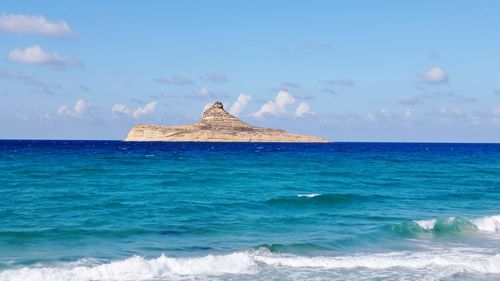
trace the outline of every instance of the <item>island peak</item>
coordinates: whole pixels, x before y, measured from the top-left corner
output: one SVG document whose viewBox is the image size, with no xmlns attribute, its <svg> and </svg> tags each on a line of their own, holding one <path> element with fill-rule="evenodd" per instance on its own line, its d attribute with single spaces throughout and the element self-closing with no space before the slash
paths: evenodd
<svg viewBox="0 0 500 281">
<path fill-rule="evenodd" d="M 125 140 L 128 141 L 181 141 L 204 142 L 330 142 L 327 140 L 319 137 L 302 135 L 290 133 L 283 130 L 266 128 L 255 127 L 240 120 L 225 110 L 222 102 L 216 101 L 214 104 L 205 110 L 200 121 L 190 125 L 173 126 L 151 125 L 137 125 L 132 128 Z"/>
</svg>

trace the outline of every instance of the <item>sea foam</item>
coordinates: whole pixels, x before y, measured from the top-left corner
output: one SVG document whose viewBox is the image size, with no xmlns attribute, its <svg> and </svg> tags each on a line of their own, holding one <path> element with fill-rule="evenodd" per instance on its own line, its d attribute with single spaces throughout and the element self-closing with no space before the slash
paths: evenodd
<svg viewBox="0 0 500 281">
<path fill-rule="evenodd" d="M 55 281 L 60 281 L 115 280 L 145 280 L 171 278 L 181 276 L 211 275 L 232 274 L 240 274 L 251 273 L 251 268 L 254 264 L 252 257 L 246 253 L 240 252 L 224 255 L 209 255 L 204 257 L 186 258 L 172 258 L 162 255 L 158 258 L 148 259 L 139 256 L 135 256 L 125 259 L 102 264 L 96 264 L 88 260 L 82 260 L 72 263 L 65 263 L 55 267 L 28 267 L 17 269 L 6 270 L 0 273 L 0 281 L 34 280 Z"/>
<path fill-rule="evenodd" d="M 277 274 L 285 274 L 292 273 L 298 269 L 308 268 L 308 272 L 317 273 L 324 277 L 331 271 L 339 271 L 357 269 L 351 273 L 358 274 L 359 269 L 366 271 L 376 271 L 380 274 L 391 274 L 395 272 L 418 271 L 428 275 L 426 279 L 434 280 L 438 272 L 440 277 L 453 275 L 458 273 L 485 274 L 500 274 L 500 255 L 478 249 L 461 249 L 449 250 L 443 249 L 430 252 L 397 252 L 340 256 L 322 256 L 312 257 L 277 254 L 273 254 L 263 247 L 255 251 L 239 252 L 223 255 L 187 258 L 171 258 L 163 255 L 157 258 L 151 259 L 136 256 L 103 264 L 97 264 L 85 260 L 72 263 L 66 263 L 50 267 L 27 267 L 0 271 L 0 281 L 34 280 L 54 281 L 127 280 L 143 280 L 188 279 L 208 277 L 222 279 L 226 276 L 254 276 L 250 279 L 266 279 L 258 273 Z"/>
</svg>

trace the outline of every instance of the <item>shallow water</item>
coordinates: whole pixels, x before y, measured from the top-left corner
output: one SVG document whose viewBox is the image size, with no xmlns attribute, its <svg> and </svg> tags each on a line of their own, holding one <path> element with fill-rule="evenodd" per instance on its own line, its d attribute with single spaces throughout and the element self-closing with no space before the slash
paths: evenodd
<svg viewBox="0 0 500 281">
<path fill-rule="evenodd" d="M 0 141 L 0 280 L 389 280 L 500 280 L 500 144 L 410 144 L 388 143 L 279 144 L 181 143 L 129 143 L 114 141 Z"/>
</svg>

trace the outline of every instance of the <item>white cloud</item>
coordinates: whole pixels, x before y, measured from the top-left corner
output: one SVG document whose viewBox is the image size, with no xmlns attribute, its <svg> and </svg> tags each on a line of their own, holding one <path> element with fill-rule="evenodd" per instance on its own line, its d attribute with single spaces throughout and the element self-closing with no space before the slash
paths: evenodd
<svg viewBox="0 0 500 281">
<path fill-rule="evenodd" d="M 227 93 L 223 91 L 216 91 L 210 90 L 206 87 L 202 87 L 198 89 L 193 91 L 185 97 L 188 97 L 186 98 L 203 99 L 219 99 L 227 97 Z"/>
<path fill-rule="evenodd" d="M 134 118 L 139 118 L 145 115 L 147 115 L 153 113 L 154 113 L 155 109 L 156 109 L 157 103 L 156 101 L 152 101 L 144 106 L 145 107 L 140 107 L 137 109 L 133 111 L 132 116 Z"/>
<path fill-rule="evenodd" d="M 460 109 L 456 107 L 442 107 L 444 108 L 440 108 L 438 112 L 441 117 L 448 118 L 462 118 L 466 117 L 466 114 Z"/>
<path fill-rule="evenodd" d="M 84 115 L 87 111 L 90 105 L 90 104 L 83 100 L 84 99 L 79 99 L 75 104 L 73 108 L 74 109 L 71 109 L 66 105 L 61 106 L 57 111 L 57 114 L 61 116 L 62 116 L 83 117 Z"/>
<path fill-rule="evenodd" d="M 392 120 L 396 117 L 393 112 L 390 111 L 385 108 L 382 108 L 370 113 L 369 112 L 366 116 L 365 120 L 372 122 L 377 121 L 387 121 Z"/>
<path fill-rule="evenodd" d="M 113 116 L 117 117 L 122 114 L 127 115 L 131 113 L 131 111 L 126 105 L 120 104 L 114 104 L 111 109 Z"/>
<path fill-rule="evenodd" d="M 281 114 L 286 112 L 286 107 L 292 104 L 296 101 L 295 100 L 288 92 L 284 91 L 280 91 L 276 96 L 273 101 L 268 101 L 262 105 L 261 109 L 258 111 L 252 114 L 252 115 L 256 117 L 260 117 L 266 114 L 277 115 Z"/>
<path fill-rule="evenodd" d="M 252 98 L 248 95 L 241 93 L 238 97 L 234 104 L 231 107 L 229 111 L 231 114 L 235 115 L 239 115 L 247 105 L 248 103 L 251 99 Z"/>
<path fill-rule="evenodd" d="M 392 116 L 392 113 L 391 112 L 384 108 L 383 108 L 379 110 L 378 109 L 377 115 L 384 117 L 386 117 L 387 118 Z"/>
<path fill-rule="evenodd" d="M 310 113 L 311 113 L 310 110 L 309 104 L 308 106 L 305 102 L 301 102 L 297 108 L 296 108 L 295 112 L 295 116 L 298 117 L 303 117 L 305 114 Z"/>
<path fill-rule="evenodd" d="M 448 75 L 442 68 L 438 67 L 434 67 L 422 73 L 420 76 L 421 81 L 428 84 L 440 84 L 448 82 L 449 78 Z"/>
<path fill-rule="evenodd" d="M 146 115 L 153 114 L 156 108 L 157 104 L 156 100 L 151 102 L 147 103 L 145 106 L 132 110 L 127 106 L 126 105 L 117 103 L 112 106 L 111 110 L 113 117 L 118 118 L 116 117 L 125 116 L 131 116 L 136 119 Z"/>
<path fill-rule="evenodd" d="M 411 109 L 407 108 L 404 114 L 404 118 L 408 119 L 412 119 L 413 115 L 413 113 Z"/>
<path fill-rule="evenodd" d="M 39 45 L 34 45 L 21 49 L 14 49 L 10 51 L 8 56 L 9 60 L 29 64 L 39 64 L 57 66 L 77 66 L 81 63 L 77 60 L 72 58 L 62 56 L 55 52 L 47 52 L 42 49 Z"/>
<path fill-rule="evenodd" d="M 6 14 L 2 14 L 0 17 L 0 31 L 8 32 L 12 33 L 29 34 L 57 37 L 69 37 L 75 34 L 66 21 L 62 21 L 52 22 L 46 20 L 43 16 L 39 15 L 24 15 Z"/>
<path fill-rule="evenodd" d="M 201 97 L 205 98 L 210 96 L 210 93 L 207 88 L 203 87 L 198 91 L 197 95 L 200 97 Z"/>
</svg>

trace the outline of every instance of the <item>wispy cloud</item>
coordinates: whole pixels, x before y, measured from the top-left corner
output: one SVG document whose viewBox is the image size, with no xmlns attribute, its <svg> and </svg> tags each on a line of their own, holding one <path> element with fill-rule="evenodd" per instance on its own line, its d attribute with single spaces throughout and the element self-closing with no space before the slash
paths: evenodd
<svg viewBox="0 0 500 281">
<path fill-rule="evenodd" d="M 189 98 L 200 99 L 219 98 L 227 97 L 227 94 L 221 91 L 214 91 L 210 90 L 206 87 L 202 87 L 200 88 L 185 96 L 185 97 Z"/>
<path fill-rule="evenodd" d="M 493 116 L 498 117 L 500 118 L 500 105 L 499 107 L 495 107 L 490 110 L 492 111 L 490 111 Z"/>
<path fill-rule="evenodd" d="M 430 59 L 438 59 L 440 56 L 440 54 L 434 51 L 428 51 L 427 56 Z"/>
<path fill-rule="evenodd" d="M 12 33 L 40 35 L 55 37 L 69 37 L 74 35 L 75 33 L 70 27 L 66 21 L 49 21 L 40 15 L 5 14 L 0 14 L 0 31 Z"/>
<path fill-rule="evenodd" d="M 456 96 L 455 93 L 454 93 L 450 91 L 429 91 L 423 90 L 421 96 L 424 98 L 452 98 Z"/>
<path fill-rule="evenodd" d="M 337 94 L 337 92 L 335 90 L 327 88 L 323 88 L 321 91 L 325 93 L 331 94 L 334 95 L 332 94 Z"/>
<path fill-rule="evenodd" d="M 48 94 L 57 94 L 57 91 L 63 87 L 57 83 L 50 83 L 42 81 L 32 76 L 30 76 L 14 70 L 0 70 L 0 78 L 4 78 L 16 80 L 29 87 L 31 92 L 41 93 Z"/>
<path fill-rule="evenodd" d="M 228 82 L 228 78 L 225 72 L 221 71 L 216 71 L 218 72 L 213 72 L 208 74 L 204 77 L 204 81 L 205 80 L 216 83 L 221 83 Z"/>
<path fill-rule="evenodd" d="M 378 121 L 382 120 L 387 121 L 393 121 L 393 120 L 398 117 L 394 113 L 389 110 L 385 108 L 382 108 L 368 114 L 367 113 L 365 121 L 366 120 L 370 122 Z"/>
<path fill-rule="evenodd" d="M 397 98 L 397 102 L 400 104 L 407 105 L 415 105 L 419 103 L 420 102 L 420 98 L 415 96 L 401 96 Z"/>
<path fill-rule="evenodd" d="M 413 97 L 413 98 L 421 100 L 422 99 L 443 98 L 444 98 L 457 102 L 461 102 L 472 103 L 479 102 L 478 98 L 474 96 L 464 95 L 459 95 L 453 92 L 449 91 L 429 91 L 424 87 L 416 87 L 416 91 L 417 90 L 422 93 L 417 97 Z"/>
<path fill-rule="evenodd" d="M 333 49 L 333 45 L 325 43 L 317 42 L 306 42 L 302 47 L 302 49 L 307 51 L 326 52 L 331 52 Z"/>
<path fill-rule="evenodd" d="M 173 75 L 169 77 L 165 77 L 155 78 L 154 81 L 161 83 L 178 86 L 186 86 L 195 84 L 195 81 L 187 77 L 179 75 Z"/>
<path fill-rule="evenodd" d="M 192 97 L 203 98 L 209 98 L 211 95 L 211 93 L 207 88 L 203 87 L 197 91 L 193 93 Z"/>
<path fill-rule="evenodd" d="M 292 91 L 296 91 L 300 89 L 301 87 L 298 83 L 290 81 L 283 81 L 276 87 L 272 88 L 272 91 L 278 92 L 281 91 L 288 91 L 288 92 Z"/>
<path fill-rule="evenodd" d="M 295 98 L 288 93 L 290 92 L 284 91 L 280 91 L 275 97 L 273 101 L 268 101 L 261 106 L 260 110 L 252 114 L 255 117 L 261 117 L 267 114 L 273 115 L 277 115 L 282 114 L 286 112 L 287 107 L 295 102 Z"/>
<path fill-rule="evenodd" d="M 466 115 L 460 108 L 454 107 L 443 107 L 438 110 L 438 115 L 441 117 L 445 118 L 458 119 L 462 119 L 466 117 Z"/>
<path fill-rule="evenodd" d="M 468 96 L 459 95 L 455 96 L 455 98 L 457 101 L 466 102 L 474 103 L 479 101 L 478 98 L 472 96 Z"/>
<path fill-rule="evenodd" d="M 44 51 L 41 47 L 37 45 L 33 45 L 22 49 L 14 49 L 10 51 L 8 56 L 9 60 L 22 63 L 29 64 L 47 65 L 59 67 L 78 66 L 80 65 L 80 62 L 76 59 L 68 57 L 62 56 L 55 52 L 50 52 Z"/>
<path fill-rule="evenodd" d="M 283 55 L 288 54 L 290 53 L 290 49 L 287 47 L 281 46 L 276 47 L 272 48 L 272 52 L 275 53 Z"/>
<path fill-rule="evenodd" d="M 437 121 L 445 122 L 445 123 L 449 124 L 462 126 L 466 124 L 480 125 L 481 124 L 485 125 L 489 122 L 494 122 L 495 117 L 492 112 L 482 111 L 477 111 L 474 113 L 467 113 L 458 107 L 451 106 L 447 106 L 439 109 L 434 113 L 438 117 Z"/>
<path fill-rule="evenodd" d="M 302 100 L 314 100 L 315 98 L 315 97 L 305 92 L 298 92 L 300 93 L 296 94 L 296 98 Z"/>
<path fill-rule="evenodd" d="M 325 80 L 321 80 L 321 82 L 327 85 L 336 86 L 345 86 L 350 87 L 355 86 L 355 81 L 349 78 L 341 78 L 337 79 L 333 79 Z"/>
<path fill-rule="evenodd" d="M 91 89 L 85 85 L 81 85 L 78 87 L 81 91 L 86 92 L 91 92 Z"/>
<path fill-rule="evenodd" d="M 231 106 L 229 112 L 234 115 L 239 115 L 247 105 L 251 99 L 252 98 L 248 95 L 241 93 L 238 97 L 234 104 Z"/>
</svg>

